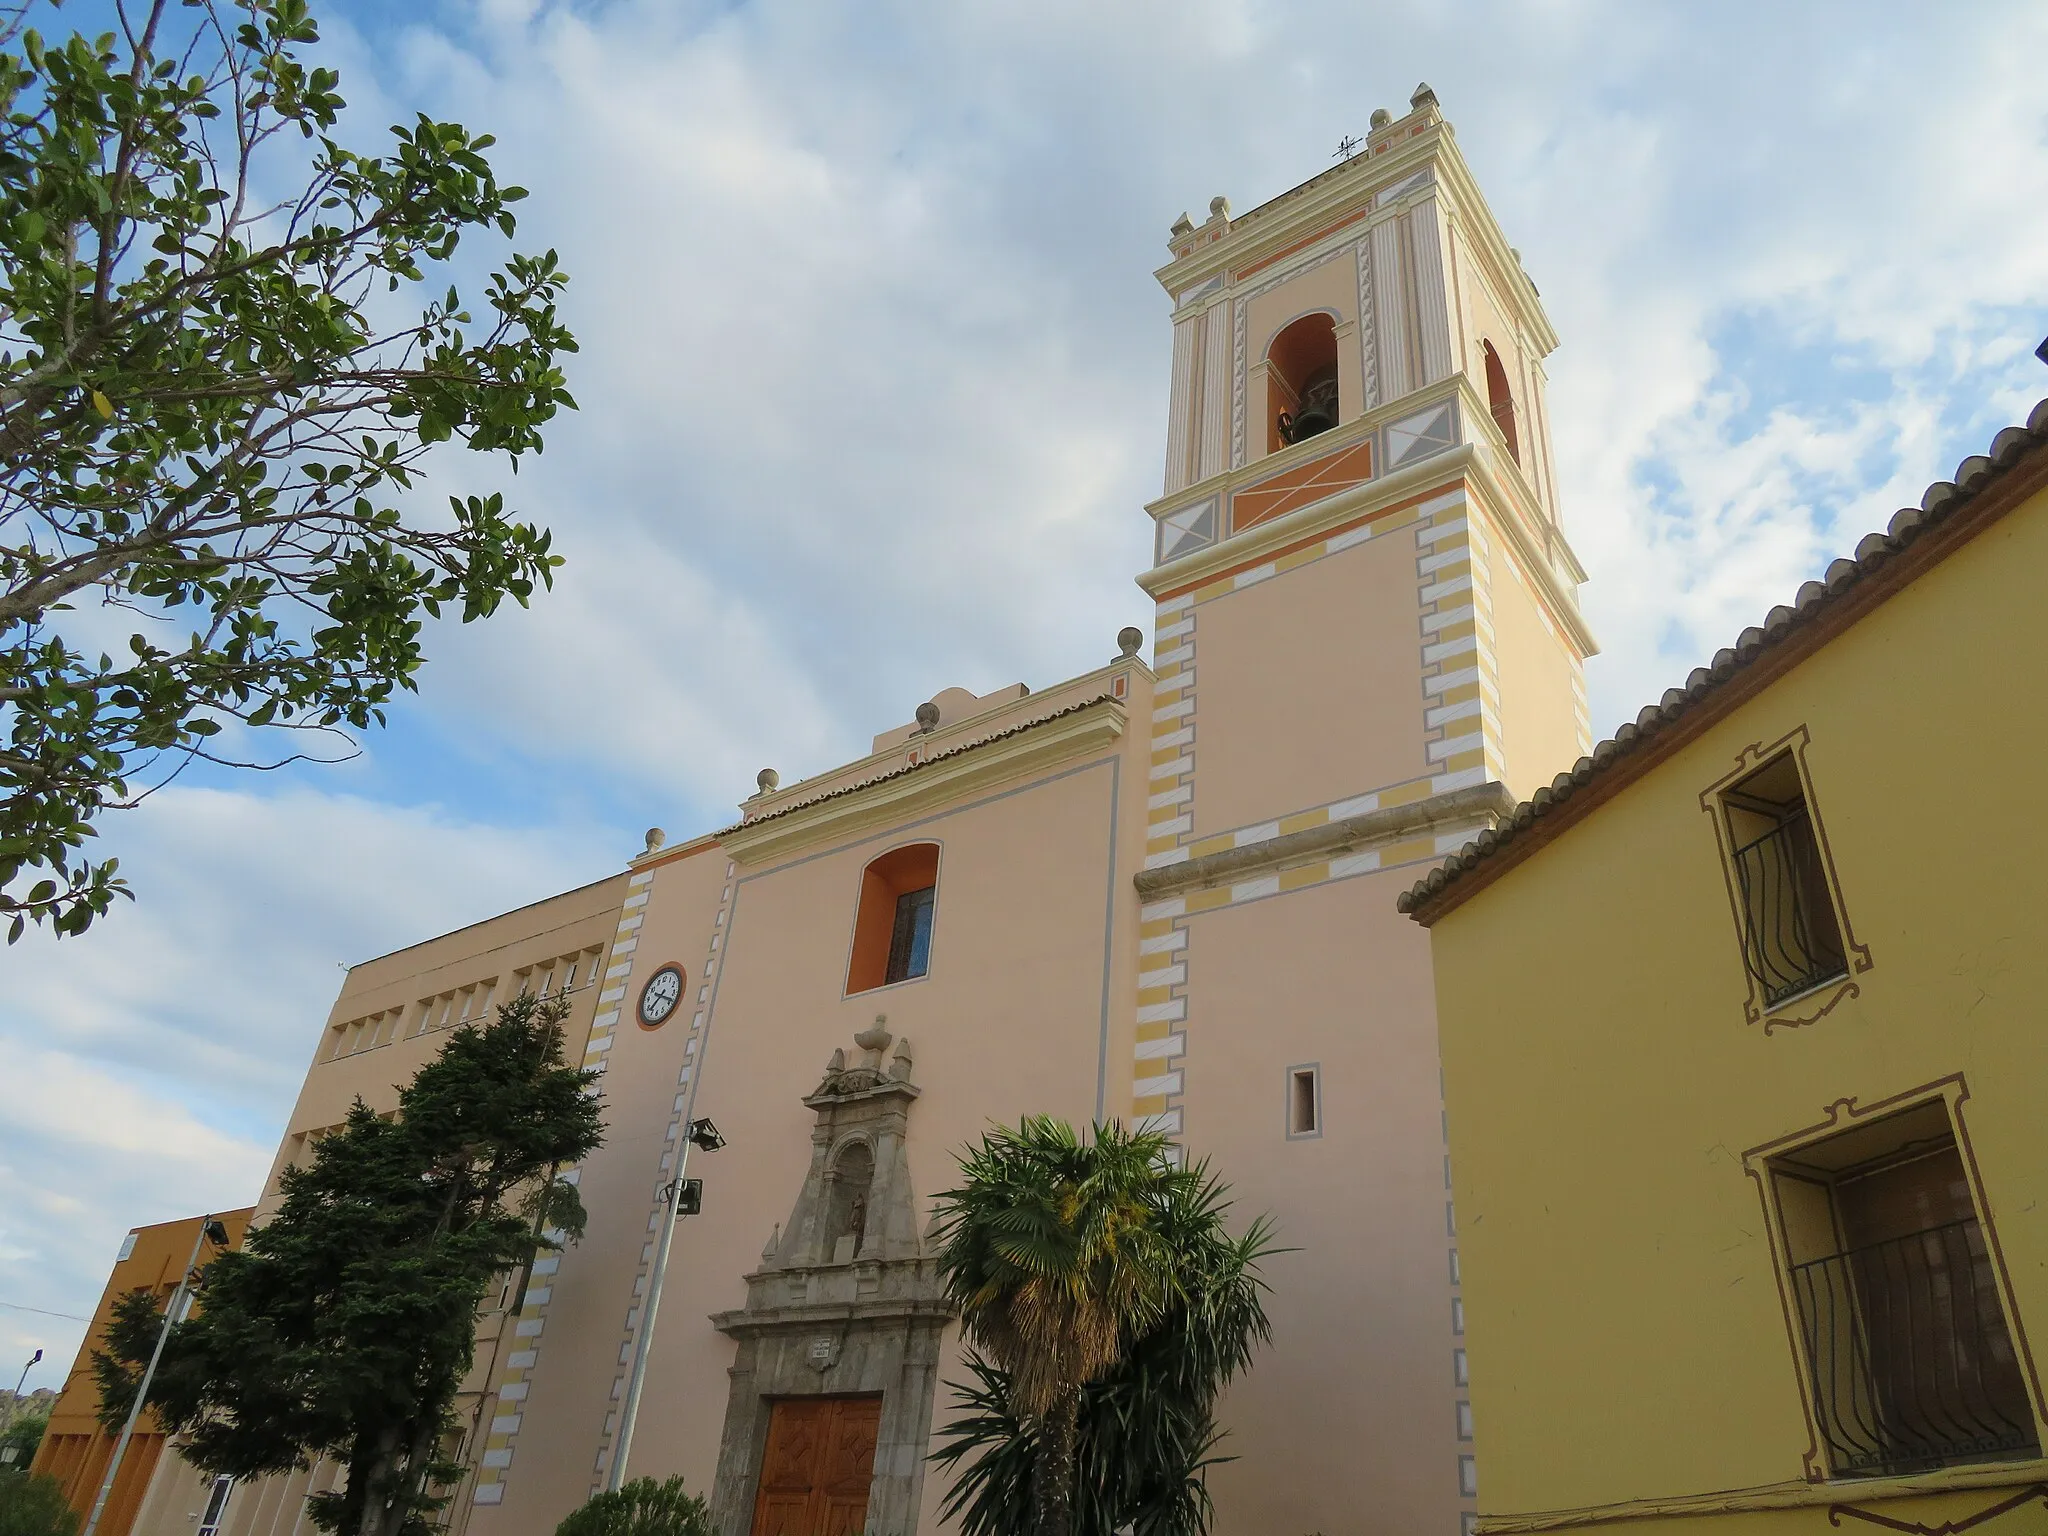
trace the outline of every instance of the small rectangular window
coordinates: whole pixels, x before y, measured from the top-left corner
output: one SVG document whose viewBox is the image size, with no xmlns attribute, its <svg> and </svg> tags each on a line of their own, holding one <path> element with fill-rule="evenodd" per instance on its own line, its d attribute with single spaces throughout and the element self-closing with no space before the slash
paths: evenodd
<svg viewBox="0 0 2048 1536">
<path fill-rule="evenodd" d="M 928 969 L 934 908 L 935 886 L 900 894 L 897 901 L 886 982 L 893 983 L 924 976 Z"/>
<path fill-rule="evenodd" d="M 1290 1138 L 1314 1137 L 1320 1135 L 1322 1128 L 1319 1064 L 1289 1067 L 1287 1075 L 1287 1133 Z"/>
<path fill-rule="evenodd" d="M 1792 753 L 1777 756 L 1721 793 L 1740 914 L 1745 962 L 1768 1008 L 1848 973 L 1847 957 L 1813 818 Z"/>
</svg>

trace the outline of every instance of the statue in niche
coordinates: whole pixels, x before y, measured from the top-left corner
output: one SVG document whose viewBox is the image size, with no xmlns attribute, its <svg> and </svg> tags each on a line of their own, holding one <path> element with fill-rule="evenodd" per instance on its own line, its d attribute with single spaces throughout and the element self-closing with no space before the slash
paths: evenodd
<svg viewBox="0 0 2048 1536">
<path fill-rule="evenodd" d="M 847 1263 L 857 1257 L 865 1232 L 867 1213 L 874 1177 L 873 1151 L 865 1141 L 855 1140 L 847 1143 L 840 1152 L 832 1168 L 832 1186 L 827 1208 L 826 1237 L 823 1252 L 828 1263 Z"/>
<path fill-rule="evenodd" d="M 944 1335 L 952 1312 L 928 1237 L 923 1232 L 905 1143 L 909 1117 L 919 1097 L 910 1042 L 894 1037 L 879 1016 L 851 1042 L 833 1051 L 818 1086 L 801 1100 L 814 1113 L 808 1166 L 787 1219 L 770 1238 L 741 1309 L 715 1314 L 714 1325 L 736 1342 L 713 1499 L 721 1536 L 746 1536 L 757 1503 L 770 1404 L 785 1398 L 879 1395 L 882 1404 L 865 1530 L 871 1536 L 915 1536 Z"/>
</svg>

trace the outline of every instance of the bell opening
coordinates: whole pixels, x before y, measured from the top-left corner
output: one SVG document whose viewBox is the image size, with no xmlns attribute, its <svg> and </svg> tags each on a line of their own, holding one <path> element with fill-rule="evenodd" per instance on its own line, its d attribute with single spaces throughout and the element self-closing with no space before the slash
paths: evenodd
<svg viewBox="0 0 2048 1536">
<path fill-rule="evenodd" d="M 1276 334 L 1266 353 L 1269 433 L 1268 453 L 1327 431 L 1340 423 L 1337 353 L 1334 318 L 1325 311 L 1299 317 Z"/>
</svg>

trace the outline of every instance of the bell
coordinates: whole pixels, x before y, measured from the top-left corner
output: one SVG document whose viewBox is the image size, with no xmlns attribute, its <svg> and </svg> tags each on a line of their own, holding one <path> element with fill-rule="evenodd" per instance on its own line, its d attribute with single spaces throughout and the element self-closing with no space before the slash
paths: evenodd
<svg viewBox="0 0 2048 1536">
<path fill-rule="evenodd" d="M 1334 370 L 1324 370 L 1302 389 L 1298 411 L 1291 413 L 1282 412 L 1275 423 L 1284 442 L 1293 444 L 1327 431 L 1338 424 L 1338 379 Z"/>
</svg>

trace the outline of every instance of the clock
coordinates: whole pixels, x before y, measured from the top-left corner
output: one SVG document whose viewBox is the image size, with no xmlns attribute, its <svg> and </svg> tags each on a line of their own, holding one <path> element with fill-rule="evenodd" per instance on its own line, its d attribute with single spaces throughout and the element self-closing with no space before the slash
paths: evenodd
<svg viewBox="0 0 2048 1536">
<path fill-rule="evenodd" d="M 685 982 L 683 970 L 675 964 L 667 964 L 650 977 L 642 991 L 638 1006 L 638 1019 L 643 1028 L 653 1029 L 662 1025 L 675 1010 L 681 1001 Z"/>
</svg>

